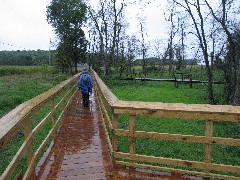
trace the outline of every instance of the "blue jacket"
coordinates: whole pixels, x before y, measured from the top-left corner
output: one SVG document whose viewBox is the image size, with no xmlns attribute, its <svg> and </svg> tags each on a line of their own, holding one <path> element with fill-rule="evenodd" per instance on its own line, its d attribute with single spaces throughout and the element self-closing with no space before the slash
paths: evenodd
<svg viewBox="0 0 240 180">
<path fill-rule="evenodd" d="M 92 76 L 91 76 L 89 72 L 85 71 L 81 73 L 78 83 L 78 88 L 81 89 L 82 93 L 86 94 L 90 93 L 88 92 L 91 91 L 93 84 Z M 82 78 L 84 73 L 85 74 L 87 75 L 89 79 L 89 84 L 90 82 L 89 87 L 84 84 Z"/>
</svg>

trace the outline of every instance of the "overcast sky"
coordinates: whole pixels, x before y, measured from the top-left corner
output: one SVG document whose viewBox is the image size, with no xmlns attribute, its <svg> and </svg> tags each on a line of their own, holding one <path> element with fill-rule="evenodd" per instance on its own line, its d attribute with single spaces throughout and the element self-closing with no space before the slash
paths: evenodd
<svg viewBox="0 0 240 180">
<path fill-rule="evenodd" d="M 54 35 L 52 27 L 47 23 L 46 18 L 46 6 L 49 4 L 50 0 L 0 0 L 0 50 L 38 50 L 36 49 L 48 50 L 49 46 L 50 38 L 54 39 L 55 35 Z M 127 6 L 127 17 L 131 20 L 130 27 L 132 33 L 138 31 L 138 24 L 135 19 L 137 14 L 141 11 L 140 15 L 147 16 L 147 23 L 146 27 L 149 39 L 153 39 L 160 35 L 163 35 L 162 30 L 166 29 L 163 24 L 164 20 L 162 14 L 164 6 L 160 7 L 153 3 L 150 3 L 147 8 L 141 10 L 136 6 Z"/>
<path fill-rule="evenodd" d="M 46 18 L 46 7 L 50 1 L 47 0 L 0 0 L 0 50 L 24 50 L 34 49 L 32 50 L 42 49 L 46 50 L 49 49 L 49 44 L 50 38 L 54 38 L 54 34 L 52 31 L 52 27 L 47 23 Z"/>
</svg>

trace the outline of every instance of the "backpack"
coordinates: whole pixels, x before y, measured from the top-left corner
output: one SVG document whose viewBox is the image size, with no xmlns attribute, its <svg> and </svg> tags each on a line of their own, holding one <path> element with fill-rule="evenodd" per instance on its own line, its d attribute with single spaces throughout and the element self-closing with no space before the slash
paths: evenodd
<svg viewBox="0 0 240 180">
<path fill-rule="evenodd" d="M 88 74 L 82 74 L 82 81 L 85 86 L 90 87 L 90 80 Z"/>
</svg>

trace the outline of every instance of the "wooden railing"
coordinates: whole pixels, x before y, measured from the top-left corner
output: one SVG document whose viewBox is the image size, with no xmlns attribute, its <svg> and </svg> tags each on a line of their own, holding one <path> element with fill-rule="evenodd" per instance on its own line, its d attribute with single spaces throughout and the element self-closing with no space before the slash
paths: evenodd
<svg viewBox="0 0 240 180">
<path fill-rule="evenodd" d="M 27 155 L 27 168 L 26 172 L 15 172 L 16 176 L 15 178 L 22 176 L 24 176 L 20 178 L 26 179 L 30 179 L 29 178 L 34 169 L 38 159 L 40 157 L 47 145 L 54 136 L 62 120 L 62 116 L 64 111 L 68 104 L 71 100 L 73 95 L 77 89 L 76 87 L 79 74 L 78 74 L 65 81 L 46 92 L 20 105 L 13 110 L 9 113 L 0 119 L 0 153 L 4 152 L 6 148 L 5 148 L 10 142 L 13 139 L 20 133 L 20 135 L 22 131 L 24 135 L 24 141 L 14 157 L 5 170 L 1 176 L 0 179 L 10 179 L 16 168 L 21 160 L 26 153 Z M 33 147 L 33 141 L 36 136 L 45 126 L 49 121 L 51 126 L 46 136 L 42 141 L 41 144 L 36 148 Z M 46 108 L 46 116 L 40 120 L 37 124 L 33 125 L 33 121 L 32 120 L 35 115 L 44 108 Z M 38 149 L 35 152 L 34 149 Z"/>
<path fill-rule="evenodd" d="M 213 137 L 214 123 L 219 122 L 240 123 L 240 106 L 216 105 L 185 104 L 175 103 L 145 102 L 122 101 L 117 98 L 106 86 L 96 73 L 94 73 L 95 79 L 96 80 L 95 87 L 97 88 L 98 102 L 100 105 L 101 113 L 105 123 L 104 127 L 108 136 L 109 147 L 114 163 L 116 164 L 138 168 L 148 169 L 162 171 L 206 177 L 224 179 L 240 179 L 240 169 L 239 162 L 236 166 L 232 165 L 212 163 L 213 145 L 240 146 L 240 139 L 216 137 Z M 173 142 L 178 141 L 185 143 L 196 143 L 203 144 L 204 148 L 204 161 L 195 161 L 143 155 L 136 154 L 136 138 L 145 139 L 150 139 Z M 151 117 L 185 119 L 188 121 L 205 121 L 205 136 L 200 136 L 165 133 L 137 131 L 136 126 L 137 118 L 138 116 Z M 120 129 L 118 126 L 119 115 L 127 115 L 129 118 L 129 129 Z M 129 141 L 128 145 L 129 149 L 128 153 L 119 151 L 120 142 L 119 137 L 128 137 Z M 156 151 L 161 151 L 160 149 L 156 149 Z"/>
<path fill-rule="evenodd" d="M 240 146 L 240 139 L 213 137 L 214 122 L 219 122 L 240 123 L 240 106 L 234 106 L 198 105 L 192 105 L 168 103 L 141 102 L 121 101 L 111 92 L 95 72 L 93 72 L 95 79 L 95 86 L 101 113 L 105 123 L 104 127 L 107 134 L 110 151 L 115 164 L 139 168 L 185 174 L 223 179 L 240 179 L 240 166 L 212 163 L 212 157 L 213 145 Z M 8 166 L 1 176 L 0 179 L 8 179 L 15 173 L 19 178 L 19 174 L 23 173 L 23 179 L 29 179 L 37 161 L 44 149 L 54 136 L 61 122 L 63 113 L 76 89 L 76 83 L 79 75 L 77 75 L 46 92 L 22 104 L 0 119 L 0 153 L 4 151 L 7 144 L 20 132 L 24 131 L 24 141 Z M 137 148 L 136 143 L 137 138 L 151 139 L 167 141 L 179 141 L 189 143 L 200 143 L 204 145 L 204 161 L 194 161 L 161 157 L 142 155 L 136 153 Z M 205 135 L 200 136 L 139 131 L 136 129 L 137 116 L 152 117 L 186 119 L 189 121 L 193 121 L 197 120 L 206 122 Z M 47 135 L 35 151 L 33 140 L 40 130 L 49 122 L 52 124 Z M 119 151 L 120 142 L 119 137 L 129 137 L 129 153 Z M 17 166 L 24 155 L 27 154 L 27 172 L 14 172 Z M 40 111 L 45 108 L 48 109 L 47 115 L 39 121 L 37 125 L 33 126 L 32 118 Z M 120 129 L 118 120 L 120 115 L 127 115 L 129 118 L 129 129 Z"/>
</svg>

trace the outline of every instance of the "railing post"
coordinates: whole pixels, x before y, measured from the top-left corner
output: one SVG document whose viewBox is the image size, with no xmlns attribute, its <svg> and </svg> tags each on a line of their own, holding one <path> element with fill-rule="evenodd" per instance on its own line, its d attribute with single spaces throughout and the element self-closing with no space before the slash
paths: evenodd
<svg viewBox="0 0 240 180">
<path fill-rule="evenodd" d="M 113 152 L 117 152 L 118 150 L 118 137 L 115 133 L 115 129 L 118 129 L 118 116 L 117 114 L 113 114 L 112 119 L 113 134 L 112 140 Z M 115 163 L 115 155 L 113 158 L 113 162 Z"/>
<path fill-rule="evenodd" d="M 26 141 L 28 137 L 32 132 L 32 129 L 31 120 L 29 116 L 25 121 L 24 126 L 24 135 Z M 28 164 L 30 164 L 33 157 L 34 156 L 33 145 L 32 139 L 30 139 L 30 142 L 27 149 L 27 158 Z"/>
<path fill-rule="evenodd" d="M 56 115 L 55 102 L 55 98 L 53 98 L 51 103 L 52 115 L 52 127 L 54 127 L 56 120 Z"/>
<path fill-rule="evenodd" d="M 129 149 L 130 155 L 134 155 L 135 153 L 135 139 L 136 123 L 136 117 L 134 116 L 129 116 L 129 129 L 130 133 L 129 142 Z"/>
<path fill-rule="evenodd" d="M 212 153 L 212 144 L 209 142 L 205 144 L 205 148 L 204 161 L 206 163 L 211 163 Z M 205 135 L 206 139 L 210 139 L 212 138 L 213 130 L 213 121 L 207 120 L 206 123 L 206 128 Z M 205 172 L 209 172 L 211 171 L 207 171 Z"/>
<path fill-rule="evenodd" d="M 64 110 L 65 106 L 65 89 L 62 93 L 62 112 Z"/>
</svg>

